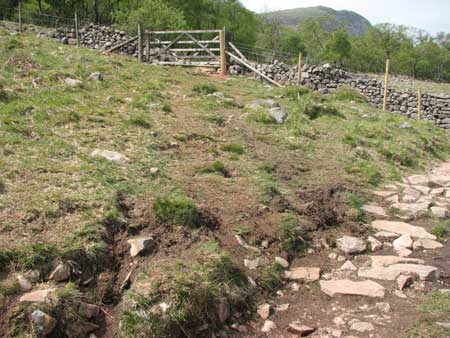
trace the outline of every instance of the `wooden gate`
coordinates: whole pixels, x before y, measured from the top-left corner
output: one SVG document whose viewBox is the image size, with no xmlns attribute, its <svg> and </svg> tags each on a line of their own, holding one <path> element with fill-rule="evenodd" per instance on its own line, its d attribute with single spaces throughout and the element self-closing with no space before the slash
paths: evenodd
<svg viewBox="0 0 450 338">
<path fill-rule="evenodd" d="M 139 58 L 143 61 L 163 65 L 204 67 L 221 68 L 222 74 L 227 74 L 225 44 L 225 30 L 199 30 L 183 31 L 179 31 L 146 31 L 139 34 Z"/>
</svg>

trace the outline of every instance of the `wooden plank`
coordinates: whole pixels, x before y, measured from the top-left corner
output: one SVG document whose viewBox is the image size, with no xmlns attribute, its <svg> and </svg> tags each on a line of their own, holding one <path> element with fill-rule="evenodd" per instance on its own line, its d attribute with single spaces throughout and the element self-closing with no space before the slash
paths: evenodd
<svg viewBox="0 0 450 338">
<path fill-rule="evenodd" d="M 215 68 L 220 68 L 220 64 L 218 63 L 198 62 L 194 62 L 188 63 L 180 62 L 160 61 L 161 62 L 156 62 L 153 64 L 164 66 L 176 66 L 195 67 Z"/>
<path fill-rule="evenodd" d="M 240 51 L 232 42 L 228 42 L 229 46 L 232 47 L 232 48 L 240 58 L 247 62 L 249 61 L 247 59 Z"/>
<path fill-rule="evenodd" d="M 170 51 L 177 52 L 204 52 L 205 50 L 201 48 L 173 48 L 175 49 L 170 49 Z M 210 48 L 209 51 L 215 51 L 220 52 L 220 48 Z M 213 55 L 216 57 L 217 59 L 217 55 Z"/>
<path fill-rule="evenodd" d="M 235 60 L 251 70 L 256 73 L 269 82 L 279 87 L 283 88 L 284 86 L 273 80 L 264 74 L 259 71 L 243 60 L 237 57 L 228 51 L 225 53 Z"/>
<path fill-rule="evenodd" d="M 421 120 L 422 108 L 422 90 L 419 86 L 418 91 L 418 108 L 417 106 L 418 114 L 418 120 Z"/>
<path fill-rule="evenodd" d="M 128 40 L 105 51 L 107 53 L 112 52 L 128 44 L 137 40 L 138 38 L 138 36 L 134 36 L 136 37 L 131 38 Z"/>
<path fill-rule="evenodd" d="M 174 45 L 180 40 L 184 37 L 185 34 L 181 34 L 169 44 L 163 48 L 163 52 L 168 50 L 169 49 Z"/>
<path fill-rule="evenodd" d="M 218 59 L 217 55 L 215 55 L 212 51 L 202 44 L 190 34 L 188 33 L 184 33 L 195 42 L 196 42 L 198 46 L 200 46 L 203 50 L 209 54 L 214 58 Z M 222 50 L 221 48 L 220 50 Z"/>
<path fill-rule="evenodd" d="M 184 33 L 193 34 L 212 33 L 220 33 L 221 30 L 176 30 L 172 31 L 151 31 L 148 33 L 157 34 L 155 35 L 172 34 L 180 34 Z"/>
<path fill-rule="evenodd" d="M 200 43 L 205 44 L 220 44 L 220 41 L 216 40 L 198 40 Z M 151 45 L 158 45 L 158 44 L 162 45 L 169 44 L 173 41 L 171 40 L 169 41 L 162 41 L 154 42 L 152 41 Z M 189 45 L 196 44 L 196 42 L 192 41 L 186 41 L 182 40 L 184 41 L 178 41 L 177 44 L 185 44 Z"/>
</svg>

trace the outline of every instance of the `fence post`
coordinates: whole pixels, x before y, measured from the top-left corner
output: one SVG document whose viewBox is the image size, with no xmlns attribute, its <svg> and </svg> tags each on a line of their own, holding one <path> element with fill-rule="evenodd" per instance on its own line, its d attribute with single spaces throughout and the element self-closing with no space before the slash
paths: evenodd
<svg viewBox="0 0 450 338">
<path fill-rule="evenodd" d="M 139 61 L 143 61 L 143 41 L 142 37 L 141 24 L 138 24 L 138 57 Z"/>
<path fill-rule="evenodd" d="M 389 76 L 390 60 L 388 59 L 386 59 L 386 69 L 384 85 L 384 96 L 383 107 L 383 111 L 387 112 L 387 107 L 388 89 Z"/>
<path fill-rule="evenodd" d="M 220 31 L 219 36 L 220 34 L 220 50 L 221 70 L 221 74 L 225 76 L 226 74 L 227 76 L 227 70 L 226 51 L 226 44 L 225 31 L 225 27 L 224 29 Z"/>
<path fill-rule="evenodd" d="M 77 12 L 75 12 L 75 30 L 77 45 L 79 48 L 80 44 L 79 34 L 78 25 L 78 19 Z"/>
<path fill-rule="evenodd" d="M 298 68 L 298 73 L 297 86 L 299 87 L 301 85 L 302 75 L 302 53 L 299 53 Z"/>
<path fill-rule="evenodd" d="M 148 31 L 146 31 L 144 32 L 145 42 L 145 60 L 148 64 L 150 61 L 150 35 Z"/>
<path fill-rule="evenodd" d="M 21 2 L 20 0 L 18 4 L 19 20 L 19 32 L 22 32 L 23 29 L 22 24 L 21 6 Z"/>
<path fill-rule="evenodd" d="M 422 119 L 421 118 L 422 108 L 422 91 L 421 87 L 419 87 L 418 92 L 418 108 L 417 106 L 418 112 L 418 120 Z"/>
</svg>

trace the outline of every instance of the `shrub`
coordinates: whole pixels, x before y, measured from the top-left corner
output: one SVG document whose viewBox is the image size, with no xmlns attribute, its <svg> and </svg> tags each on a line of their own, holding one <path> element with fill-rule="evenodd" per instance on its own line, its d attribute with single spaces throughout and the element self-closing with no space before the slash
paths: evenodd
<svg viewBox="0 0 450 338">
<path fill-rule="evenodd" d="M 227 144 L 222 147 L 222 150 L 228 152 L 235 154 L 240 155 L 244 154 L 244 148 L 242 145 L 238 144 Z"/>
<path fill-rule="evenodd" d="M 196 228 L 201 226 L 200 217 L 200 212 L 196 205 L 189 199 L 185 198 L 175 197 L 173 198 L 159 198 L 154 202 L 153 206 L 153 210 L 155 214 L 159 221 L 170 224 L 190 227 L 191 228 Z"/>
<path fill-rule="evenodd" d="M 204 83 L 200 84 L 197 84 L 193 86 L 192 91 L 198 94 L 202 94 L 206 95 L 208 94 L 212 94 L 218 91 L 215 85 L 210 83 Z"/>
<path fill-rule="evenodd" d="M 297 218 L 292 215 L 289 215 L 283 218 L 279 226 L 278 233 L 278 240 L 279 238 L 281 248 L 290 254 L 294 255 L 302 253 L 308 248 L 307 237 L 307 233 L 304 228 L 302 228 Z"/>
<path fill-rule="evenodd" d="M 273 292 L 283 286 L 283 270 L 282 266 L 277 263 L 273 263 L 263 269 L 260 276 L 258 280 L 261 287 L 267 291 Z"/>
</svg>

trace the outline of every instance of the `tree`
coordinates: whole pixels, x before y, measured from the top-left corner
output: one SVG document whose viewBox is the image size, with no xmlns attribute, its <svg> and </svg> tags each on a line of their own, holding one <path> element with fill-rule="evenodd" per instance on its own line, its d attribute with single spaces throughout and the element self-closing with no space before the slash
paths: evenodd
<svg viewBox="0 0 450 338">
<path fill-rule="evenodd" d="M 343 65 L 345 59 L 347 59 L 350 57 L 350 53 L 352 49 L 352 46 L 349 40 L 349 36 L 347 32 L 343 30 L 339 30 L 333 33 L 332 38 L 327 44 L 328 56 L 329 60 L 340 65 Z"/>
</svg>

